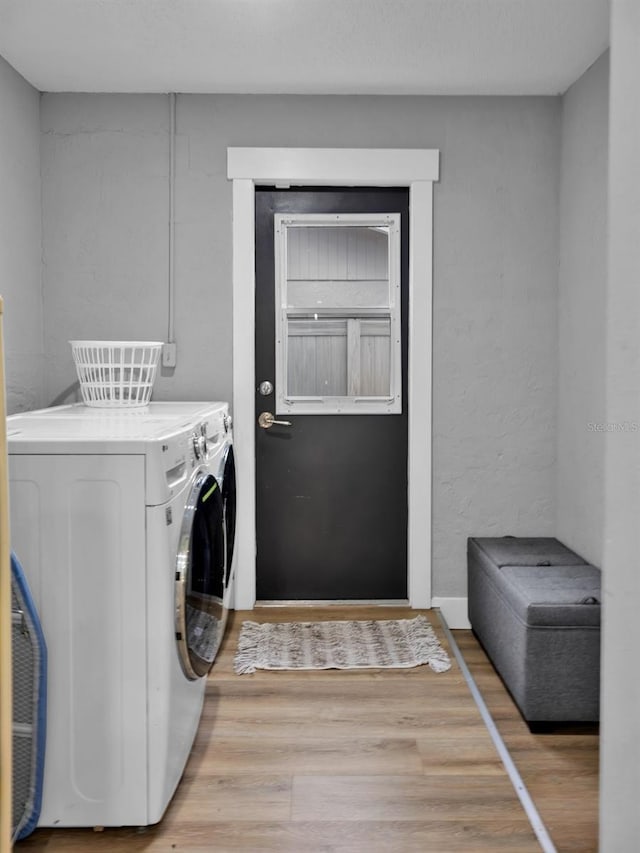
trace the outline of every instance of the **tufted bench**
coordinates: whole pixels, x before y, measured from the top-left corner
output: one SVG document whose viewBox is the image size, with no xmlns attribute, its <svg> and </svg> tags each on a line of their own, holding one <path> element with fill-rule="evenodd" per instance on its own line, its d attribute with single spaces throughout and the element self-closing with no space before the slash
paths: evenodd
<svg viewBox="0 0 640 853">
<path fill-rule="evenodd" d="M 468 612 L 472 628 L 513 697 L 527 723 L 572 722 L 596 722 L 599 718 L 600 629 L 600 571 L 554 538 L 491 538 L 471 537 L 467 543 L 468 590 Z"/>
</svg>

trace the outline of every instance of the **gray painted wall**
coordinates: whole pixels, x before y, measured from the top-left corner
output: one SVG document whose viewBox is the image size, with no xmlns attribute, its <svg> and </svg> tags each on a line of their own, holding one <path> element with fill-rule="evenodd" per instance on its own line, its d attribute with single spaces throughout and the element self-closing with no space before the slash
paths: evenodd
<svg viewBox="0 0 640 853">
<path fill-rule="evenodd" d="M 608 181 L 607 175 L 609 82 L 609 56 L 608 52 L 584 74 L 563 97 L 560 214 L 560 250 L 558 316 L 558 397 L 557 536 L 591 562 L 602 567 L 604 508 L 604 451 L 607 426 L 605 388 L 607 258 L 606 226 Z"/>
<path fill-rule="evenodd" d="M 0 57 L 0 293 L 4 300 L 5 355 L 7 384 L 6 395 L 8 413 L 42 406 L 43 366 L 43 330 L 41 272 L 41 220 L 39 94 L 10 66 Z"/>
<path fill-rule="evenodd" d="M 637 849 L 640 830 L 640 683 L 635 670 L 640 644 L 640 575 L 638 557 L 640 550 L 640 498 L 639 433 L 631 431 L 606 433 L 605 443 L 605 518 L 603 590 L 603 668 L 601 728 L 603 749 L 601 761 L 600 850 L 604 853 L 624 853 Z M 607 316 L 607 421 L 640 423 L 640 160 L 640 100 L 637 89 L 640 78 L 640 4 L 626 0 L 613 0 L 611 26 L 611 63 L 609 169 L 609 228 Z"/>
<path fill-rule="evenodd" d="M 434 393 L 434 595 L 465 596 L 465 540 L 468 535 L 553 533 L 555 528 L 556 376 L 558 187 L 560 162 L 560 100 L 556 98 L 473 98 L 230 96 L 184 95 L 177 98 L 176 231 L 176 333 L 179 363 L 173 375 L 160 377 L 154 399 L 232 398 L 231 186 L 226 177 L 226 146 L 427 147 L 442 150 L 441 180 L 435 189 Z M 42 162 L 48 402 L 62 395 L 75 379 L 67 340 L 75 337 L 165 339 L 167 321 L 168 99 L 160 95 L 49 95 L 42 97 Z"/>
</svg>

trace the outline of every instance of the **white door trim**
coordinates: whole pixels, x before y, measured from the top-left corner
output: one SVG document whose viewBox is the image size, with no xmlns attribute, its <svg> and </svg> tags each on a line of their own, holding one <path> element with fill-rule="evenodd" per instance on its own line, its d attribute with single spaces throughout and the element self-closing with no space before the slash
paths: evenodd
<svg viewBox="0 0 640 853">
<path fill-rule="evenodd" d="M 408 595 L 412 608 L 425 608 L 431 606 L 431 532 L 432 296 L 433 236 L 433 182 L 439 178 L 439 154 L 438 150 L 241 148 L 228 148 L 228 176 L 233 182 L 233 384 L 234 445 L 237 467 L 237 512 L 235 609 L 253 609 L 256 599 L 256 576 L 254 395 L 256 383 L 254 360 L 255 303 L 255 185 L 406 186 L 410 191 L 409 308 L 408 326 L 409 344 L 408 395 L 409 400 L 408 449 Z"/>
</svg>

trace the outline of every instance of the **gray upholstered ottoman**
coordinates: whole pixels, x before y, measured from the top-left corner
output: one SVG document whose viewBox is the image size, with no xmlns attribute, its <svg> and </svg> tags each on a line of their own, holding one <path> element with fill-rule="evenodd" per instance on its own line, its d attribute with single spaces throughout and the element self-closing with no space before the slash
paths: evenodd
<svg viewBox="0 0 640 853">
<path fill-rule="evenodd" d="M 600 571 L 554 538 L 504 538 L 468 538 L 468 611 L 472 628 L 512 695 L 525 719 L 530 723 L 565 722 L 596 722 L 599 718 L 600 629 Z"/>
</svg>

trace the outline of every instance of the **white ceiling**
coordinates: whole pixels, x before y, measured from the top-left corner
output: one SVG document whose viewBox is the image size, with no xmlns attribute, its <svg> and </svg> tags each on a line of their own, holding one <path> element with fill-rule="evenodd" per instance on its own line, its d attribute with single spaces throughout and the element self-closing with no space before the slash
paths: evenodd
<svg viewBox="0 0 640 853">
<path fill-rule="evenodd" d="M 510 95 L 563 93 L 608 47 L 609 0 L 0 0 L 0 54 L 35 87 L 41 91 L 244 93 L 489 94 Z"/>
</svg>

